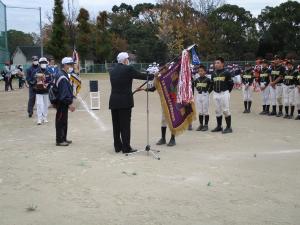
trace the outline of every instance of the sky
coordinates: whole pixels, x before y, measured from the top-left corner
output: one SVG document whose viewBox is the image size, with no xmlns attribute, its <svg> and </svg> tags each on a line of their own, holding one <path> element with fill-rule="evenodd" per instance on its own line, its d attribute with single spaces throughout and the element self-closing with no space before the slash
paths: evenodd
<svg viewBox="0 0 300 225">
<path fill-rule="evenodd" d="M 33 10 L 15 9 L 9 8 L 9 6 L 28 7 L 33 7 L 35 8 L 42 7 L 42 23 L 48 23 L 47 15 L 52 15 L 52 9 L 54 4 L 54 0 L 2 0 L 4 4 L 8 5 L 7 14 L 7 21 L 8 29 L 13 29 L 20 30 L 26 32 L 39 32 L 39 10 Z M 99 11 L 105 10 L 110 11 L 113 5 L 119 5 L 123 2 L 133 5 L 146 2 L 155 3 L 158 1 L 156 0 L 133 0 L 129 1 L 121 0 L 73 0 L 78 9 L 82 7 L 86 8 L 89 11 L 92 18 L 95 18 Z M 268 6 L 274 7 L 288 0 L 224 0 L 229 4 L 239 5 L 249 11 L 255 16 L 259 15 L 262 9 Z"/>
</svg>

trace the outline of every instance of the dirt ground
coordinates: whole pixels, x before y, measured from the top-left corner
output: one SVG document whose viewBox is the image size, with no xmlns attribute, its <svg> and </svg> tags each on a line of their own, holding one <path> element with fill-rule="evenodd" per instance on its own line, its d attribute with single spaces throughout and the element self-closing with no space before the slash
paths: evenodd
<svg viewBox="0 0 300 225">
<path fill-rule="evenodd" d="M 160 122 L 161 114 L 158 93 L 152 93 L 150 97 L 150 143 L 154 149 L 160 150 L 161 160 L 154 160 L 152 156 L 143 153 L 128 157 L 113 152 L 111 119 L 108 103 L 110 85 L 106 75 L 84 76 L 84 85 L 80 97 L 76 101 L 77 111 L 71 114 L 69 121 L 69 139 L 73 140 L 73 144 L 65 148 L 55 146 L 55 136 L 54 123 L 55 111 L 50 108 L 48 125 L 37 126 L 35 116 L 29 120 L 26 111 L 28 93 L 26 89 L 5 93 L 2 81 L 0 86 L 0 225 L 180 225 L 296 225 L 300 223 L 300 122 L 296 121 L 258 115 L 261 110 L 259 94 L 255 94 L 252 114 L 242 114 L 243 108 L 241 90 L 233 91 L 231 104 L 234 133 L 228 135 L 194 131 L 198 124 L 196 120 L 193 125 L 194 129 L 177 137 L 177 146 L 171 148 L 166 146 L 158 147 L 154 144 L 160 138 Z M 132 117 L 132 146 L 143 150 L 146 144 L 146 93 L 138 93 L 135 97 L 135 106 Z M 88 80 L 98 79 L 101 93 L 101 111 L 87 111 L 84 105 L 89 105 Z M 212 103 L 210 129 L 216 125 Z"/>
</svg>

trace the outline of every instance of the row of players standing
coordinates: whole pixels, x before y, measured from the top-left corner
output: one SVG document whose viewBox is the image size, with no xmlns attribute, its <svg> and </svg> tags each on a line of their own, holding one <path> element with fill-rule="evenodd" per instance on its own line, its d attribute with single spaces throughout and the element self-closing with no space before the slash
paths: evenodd
<svg viewBox="0 0 300 225">
<path fill-rule="evenodd" d="M 266 60 L 259 60 L 256 66 L 246 65 L 241 77 L 242 77 L 242 84 L 244 105 L 245 109 L 244 113 L 250 113 L 251 105 L 253 98 L 253 92 L 256 86 L 261 93 L 262 101 L 262 110 L 261 115 L 265 115 L 281 117 L 283 116 L 283 105 L 285 108 L 285 113 L 284 118 L 291 119 L 294 117 L 295 106 L 298 110 L 298 116 L 296 116 L 296 120 L 300 120 L 300 100 L 299 96 L 300 90 L 300 82 L 299 69 L 295 66 L 293 61 L 289 60 L 282 60 L 276 55 L 271 63 Z"/>
<path fill-rule="evenodd" d="M 263 110 L 260 114 L 280 117 L 283 116 L 283 106 L 285 106 L 285 114 L 284 118 L 292 119 L 293 118 L 295 107 L 297 105 L 298 115 L 295 120 L 300 120 L 300 77 L 298 69 L 294 65 L 293 61 L 285 60 L 281 60 L 279 57 L 275 56 L 271 64 L 265 60 L 261 60 L 259 65 L 254 68 L 250 65 L 246 65 L 244 70 L 241 75 L 241 80 L 243 93 L 244 107 L 245 108 L 244 113 L 250 113 L 253 97 L 254 82 L 258 83 L 261 93 Z M 222 113 L 224 114 L 227 125 L 225 133 L 232 132 L 231 125 L 231 118 L 229 108 L 230 93 L 233 86 L 232 74 L 227 70 L 222 69 L 223 65 L 221 65 L 221 69 L 218 64 L 225 61 L 221 58 L 215 61 L 215 71 L 208 70 L 208 75 L 205 66 L 201 65 L 197 68 L 196 72 L 193 77 L 193 83 L 198 93 L 195 98 L 199 116 L 200 125 L 197 130 L 200 131 L 208 131 L 209 112 L 209 94 L 214 90 L 214 97 L 213 97 L 216 107 L 217 126 L 212 132 L 222 131 Z M 270 111 L 270 104 L 272 107 L 272 111 Z"/>
</svg>

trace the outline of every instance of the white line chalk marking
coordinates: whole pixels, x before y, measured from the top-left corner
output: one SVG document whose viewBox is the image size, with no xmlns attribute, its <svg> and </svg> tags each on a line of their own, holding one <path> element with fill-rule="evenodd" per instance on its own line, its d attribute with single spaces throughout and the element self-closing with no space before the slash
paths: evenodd
<svg viewBox="0 0 300 225">
<path fill-rule="evenodd" d="M 300 153 L 300 149 L 290 149 L 292 150 L 288 150 L 274 151 L 265 152 L 259 153 L 259 152 L 256 154 L 272 154 L 270 155 L 279 154 L 287 154 Z"/>
<path fill-rule="evenodd" d="M 84 107 L 85 111 L 89 113 L 92 118 L 94 118 L 94 119 L 99 127 L 103 130 L 101 131 L 107 131 L 109 130 L 102 121 L 94 112 L 90 110 L 86 102 L 82 99 L 80 95 L 78 95 L 77 98 L 80 102 L 83 107 Z"/>
</svg>

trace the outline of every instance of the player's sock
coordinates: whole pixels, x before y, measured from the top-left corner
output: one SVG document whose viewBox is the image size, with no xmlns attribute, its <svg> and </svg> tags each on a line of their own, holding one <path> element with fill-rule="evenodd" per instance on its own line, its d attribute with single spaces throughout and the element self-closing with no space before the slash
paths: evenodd
<svg viewBox="0 0 300 225">
<path fill-rule="evenodd" d="M 244 101 L 244 106 L 246 112 L 247 110 L 247 101 Z"/>
<path fill-rule="evenodd" d="M 285 106 L 285 114 L 288 115 L 289 107 L 287 106 Z"/>
<path fill-rule="evenodd" d="M 205 126 L 208 126 L 209 119 L 209 115 L 205 115 Z"/>
<path fill-rule="evenodd" d="M 203 125 L 203 115 L 199 115 L 199 122 L 202 127 Z"/>
<path fill-rule="evenodd" d="M 166 138 L 166 129 L 168 128 L 164 127 L 161 127 L 161 137 L 164 141 Z"/>
<path fill-rule="evenodd" d="M 293 117 L 295 108 L 295 106 L 291 106 L 291 111 L 290 116 Z"/>
<path fill-rule="evenodd" d="M 283 106 L 284 105 L 279 105 L 279 113 L 282 114 Z"/>
<path fill-rule="evenodd" d="M 266 105 L 266 112 L 269 113 L 270 107 L 270 105 Z"/>
<path fill-rule="evenodd" d="M 248 101 L 248 112 L 250 112 L 252 103 L 252 101 Z"/>
</svg>

